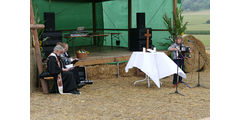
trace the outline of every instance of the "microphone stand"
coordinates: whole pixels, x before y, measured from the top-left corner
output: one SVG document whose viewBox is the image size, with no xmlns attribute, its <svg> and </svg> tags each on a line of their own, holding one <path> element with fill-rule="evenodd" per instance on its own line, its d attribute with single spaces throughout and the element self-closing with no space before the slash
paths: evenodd
<svg viewBox="0 0 240 120">
<path fill-rule="evenodd" d="M 177 81 L 176 88 L 175 92 L 169 94 L 178 94 L 182 96 L 186 96 L 178 92 L 178 84 L 179 80 L 178 82 L 179 75 L 178 74 L 179 66 L 177 64 Z M 178 50 L 177 52 L 182 56 L 181 60 L 184 59 L 184 58 L 181 52 Z"/>
<path fill-rule="evenodd" d="M 198 59 L 198 82 L 196 86 L 192 88 L 198 87 L 202 87 L 203 88 L 210 89 L 206 87 L 200 85 L 200 56 L 202 56 L 204 58 L 199 49 L 196 45 L 195 41 L 193 42 L 195 47 L 196 47 L 198 51 L 198 56 L 199 54 Z M 207 61 L 204 59 L 205 64 L 209 65 L 208 64 Z"/>
</svg>

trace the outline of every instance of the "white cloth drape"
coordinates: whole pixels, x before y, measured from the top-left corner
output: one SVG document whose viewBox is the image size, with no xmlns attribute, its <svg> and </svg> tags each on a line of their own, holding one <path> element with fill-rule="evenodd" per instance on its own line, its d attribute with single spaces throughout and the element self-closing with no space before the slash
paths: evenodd
<svg viewBox="0 0 240 120">
<path fill-rule="evenodd" d="M 151 78 L 158 87 L 160 88 L 160 84 L 159 80 L 165 77 L 169 76 L 173 74 L 177 74 L 177 64 L 172 60 L 163 52 L 148 53 L 140 52 L 133 52 L 130 58 L 126 67 L 125 68 L 125 72 L 128 72 L 128 70 L 134 67 L 136 67 L 138 68 Z M 179 68 L 178 69 L 178 75 L 184 78 L 186 78 L 186 74 Z"/>
</svg>

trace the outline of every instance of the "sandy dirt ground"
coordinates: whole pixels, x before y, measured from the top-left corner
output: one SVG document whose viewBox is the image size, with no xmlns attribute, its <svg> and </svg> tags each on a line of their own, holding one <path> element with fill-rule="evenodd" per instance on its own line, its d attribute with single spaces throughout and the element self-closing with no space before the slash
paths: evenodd
<svg viewBox="0 0 240 120">
<path fill-rule="evenodd" d="M 143 78 L 139 77 L 124 77 L 109 79 L 94 79 L 94 84 L 86 86 L 80 89 L 82 95 L 71 95 L 49 94 L 43 94 L 39 89 L 30 94 L 31 98 L 31 120 L 199 120 L 209 118 L 210 114 L 210 74 L 209 70 L 204 72 L 200 72 L 201 78 L 201 85 L 208 88 L 208 89 L 198 87 L 196 88 L 189 88 L 181 83 L 179 86 L 179 92 L 186 96 L 182 96 L 174 94 L 168 94 L 176 91 L 172 84 L 172 76 L 165 78 L 161 80 L 163 84 L 161 88 L 157 88 L 152 81 L 151 83 L 151 87 L 147 89 L 147 82 L 138 83 L 134 88 L 133 82 Z M 189 85 L 194 87 L 197 83 L 197 72 L 187 74 L 188 79 L 183 80 Z"/>
</svg>

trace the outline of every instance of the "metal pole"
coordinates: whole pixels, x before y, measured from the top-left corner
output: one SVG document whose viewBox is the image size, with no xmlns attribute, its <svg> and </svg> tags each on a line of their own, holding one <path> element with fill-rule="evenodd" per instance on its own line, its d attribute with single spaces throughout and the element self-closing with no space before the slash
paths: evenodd
<svg viewBox="0 0 240 120">
<path fill-rule="evenodd" d="M 111 47 L 113 50 L 113 34 L 111 32 Z"/>
<path fill-rule="evenodd" d="M 177 64 L 177 78 L 176 91 L 173 93 L 169 93 L 172 94 L 178 94 L 182 96 L 184 96 L 184 95 L 178 92 L 178 84 L 177 86 L 178 82 L 178 76 L 179 78 L 178 74 L 178 70 L 179 66 Z"/>
<path fill-rule="evenodd" d="M 196 43 L 194 42 L 196 48 L 197 48 L 199 55 L 198 58 L 198 84 L 194 87 L 200 87 L 208 89 L 206 87 L 200 86 L 200 56 L 202 56 L 203 57 L 199 49 L 198 48 L 199 47 L 196 47 Z M 204 58 L 203 60 L 205 60 Z M 206 64 L 206 61 L 205 62 Z"/>
<path fill-rule="evenodd" d="M 198 64 L 198 85 L 196 86 L 200 86 L 200 53 L 199 51 Z"/>
<path fill-rule="evenodd" d="M 120 76 L 119 67 L 119 62 L 117 60 L 117 78 L 121 77 Z"/>
</svg>

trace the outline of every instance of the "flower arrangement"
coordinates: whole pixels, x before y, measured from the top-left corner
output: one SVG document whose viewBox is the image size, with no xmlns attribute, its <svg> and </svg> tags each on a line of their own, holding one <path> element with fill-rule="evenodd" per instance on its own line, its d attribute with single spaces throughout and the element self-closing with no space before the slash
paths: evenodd
<svg viewBox="0 0 240 120">
<path fill-rule="evenodd" d="M 78 50 L 76 53 L 77 58 L 82 59 L 87 57 L 88 55 L 89 53 L 90 55 L 90 52 L 85 50 Z"/>
<path fill-rule="evenodd" d="M 77 53 L 84 53 L 89 54 L 91 52 L 84 50 L 78 50 Z"/>
</svg>

